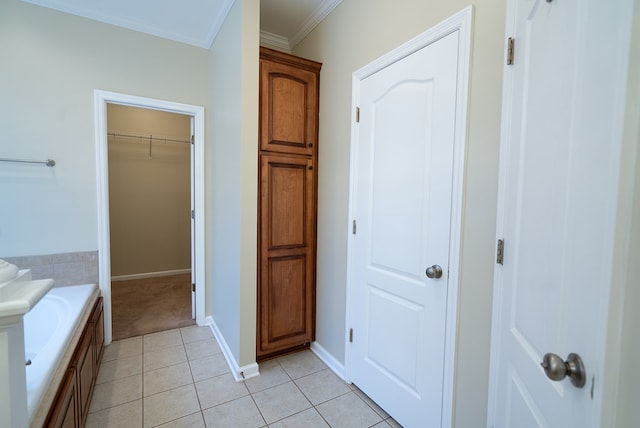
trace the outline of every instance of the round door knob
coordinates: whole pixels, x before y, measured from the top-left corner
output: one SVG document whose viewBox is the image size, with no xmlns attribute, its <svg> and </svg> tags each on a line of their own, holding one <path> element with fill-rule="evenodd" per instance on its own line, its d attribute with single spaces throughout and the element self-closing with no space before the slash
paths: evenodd
<svg viewBox="0 0 640 428">
<path fill-rule="evenodd" d="M 441 278 L 443 274 L 443 272 L 442 268 L 438 265 L 434 265 L 432 266 L 427 268 L 426 271 L 426 276 L 431 279 L 434 279 Z"/>
<path fill-rule="evenodd" d="M 569 353 L 566 363 L 562 358 L 555 354 L 551 353 L 546 353 L 541 364 L 548 378 L 555 381 L 560 381 L 566 377 L 570 378 L 572 384 L 578 388 L 584 387 L 586 380 L 586 374 L 583 362 L 581 358 L 578 354 L 573 353 Z"/>
</svg>

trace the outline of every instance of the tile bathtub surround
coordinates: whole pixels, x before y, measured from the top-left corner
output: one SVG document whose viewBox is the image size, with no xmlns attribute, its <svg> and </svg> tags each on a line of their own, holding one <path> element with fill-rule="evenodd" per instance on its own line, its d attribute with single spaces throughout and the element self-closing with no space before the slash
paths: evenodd
<svg viewBox="0 0 640 428">
<path fill-rule="evenodd" d="M 306 427 L 400 427 L 396 422 L 361 391 L 341 380 L 309 350 L 260 363 L 260 376 L 236 383 L 230 372 L 220 348 L 208 327 L 190 326 L 117 341 L 106 347 L 87 421 L 87 427 L 257 427 Z"/>
<path fill-rule="evenodd" d="M 56 287 L 74 285 L 93 283 L 98 283 L 98 251 L 90 251 L 88 252 L 80 252 L 14 257 L 0 257 L 2 259 L 19 267 L 19 269 L 30 269 L 32 274 L 32 279 L 43 279 L 50 278 L 54 279 Z"/>
</svg>

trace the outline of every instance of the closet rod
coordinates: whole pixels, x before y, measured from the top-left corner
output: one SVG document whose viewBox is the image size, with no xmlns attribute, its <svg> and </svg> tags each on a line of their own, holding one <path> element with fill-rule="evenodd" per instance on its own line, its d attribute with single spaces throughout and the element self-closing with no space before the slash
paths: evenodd
<svg viewBox="0 0 640 428">
<path fill-rule="evenodd" d="M 110 132 L 106 135 L 116 138 L 120 137 L 124 138 L 128 138 L 137 139 L 141 141 L 148 142 L 149 140 L 162 142 L 183 143 L 191 144 L 191 141 L 187 140 L 182 140 L 167 138 L 154 137 L 151 135 L 137 135 L 117 133 L 113 132 Z"/>
<path fill-rule="evenodd" d="M 48 159 L 40 161 L 40 160 L 17 159 L 4 158 L 0 158 L 1 163 L 2 162 L 9 162 L 24 163 L 43 164 L 49 167 L 53 167 L 57 163 L 52 159 Z"/>
</svg>

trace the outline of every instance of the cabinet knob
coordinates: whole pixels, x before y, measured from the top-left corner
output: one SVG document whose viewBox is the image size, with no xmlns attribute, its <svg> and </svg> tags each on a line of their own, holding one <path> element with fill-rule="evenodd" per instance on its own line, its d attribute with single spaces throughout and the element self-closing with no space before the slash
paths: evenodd
<svg viewBox="0 0 640 428">
<path fill-rule="evenodd" d="M 308 147 L 311 148 L 313 147 L 313 143 L 308 143 Z"/>
</svg>

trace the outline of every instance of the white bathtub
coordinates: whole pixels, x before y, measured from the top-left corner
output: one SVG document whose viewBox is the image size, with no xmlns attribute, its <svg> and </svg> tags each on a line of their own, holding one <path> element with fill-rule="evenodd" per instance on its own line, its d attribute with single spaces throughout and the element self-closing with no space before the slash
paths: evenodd
<svg viewBox="0 0 640 428">
<path fill-rule="evenodd" d="M 33 309 L 24 316 L 25 346 L 26 360 L 30 360 L 31 364 L 26 366 L 27 392 L 29 419 L 31 420 L 40 403 L 77 328 L 84 312 L 97 287 L 95 284 L 54 288 L 49 291 Z"/>
</svg>

